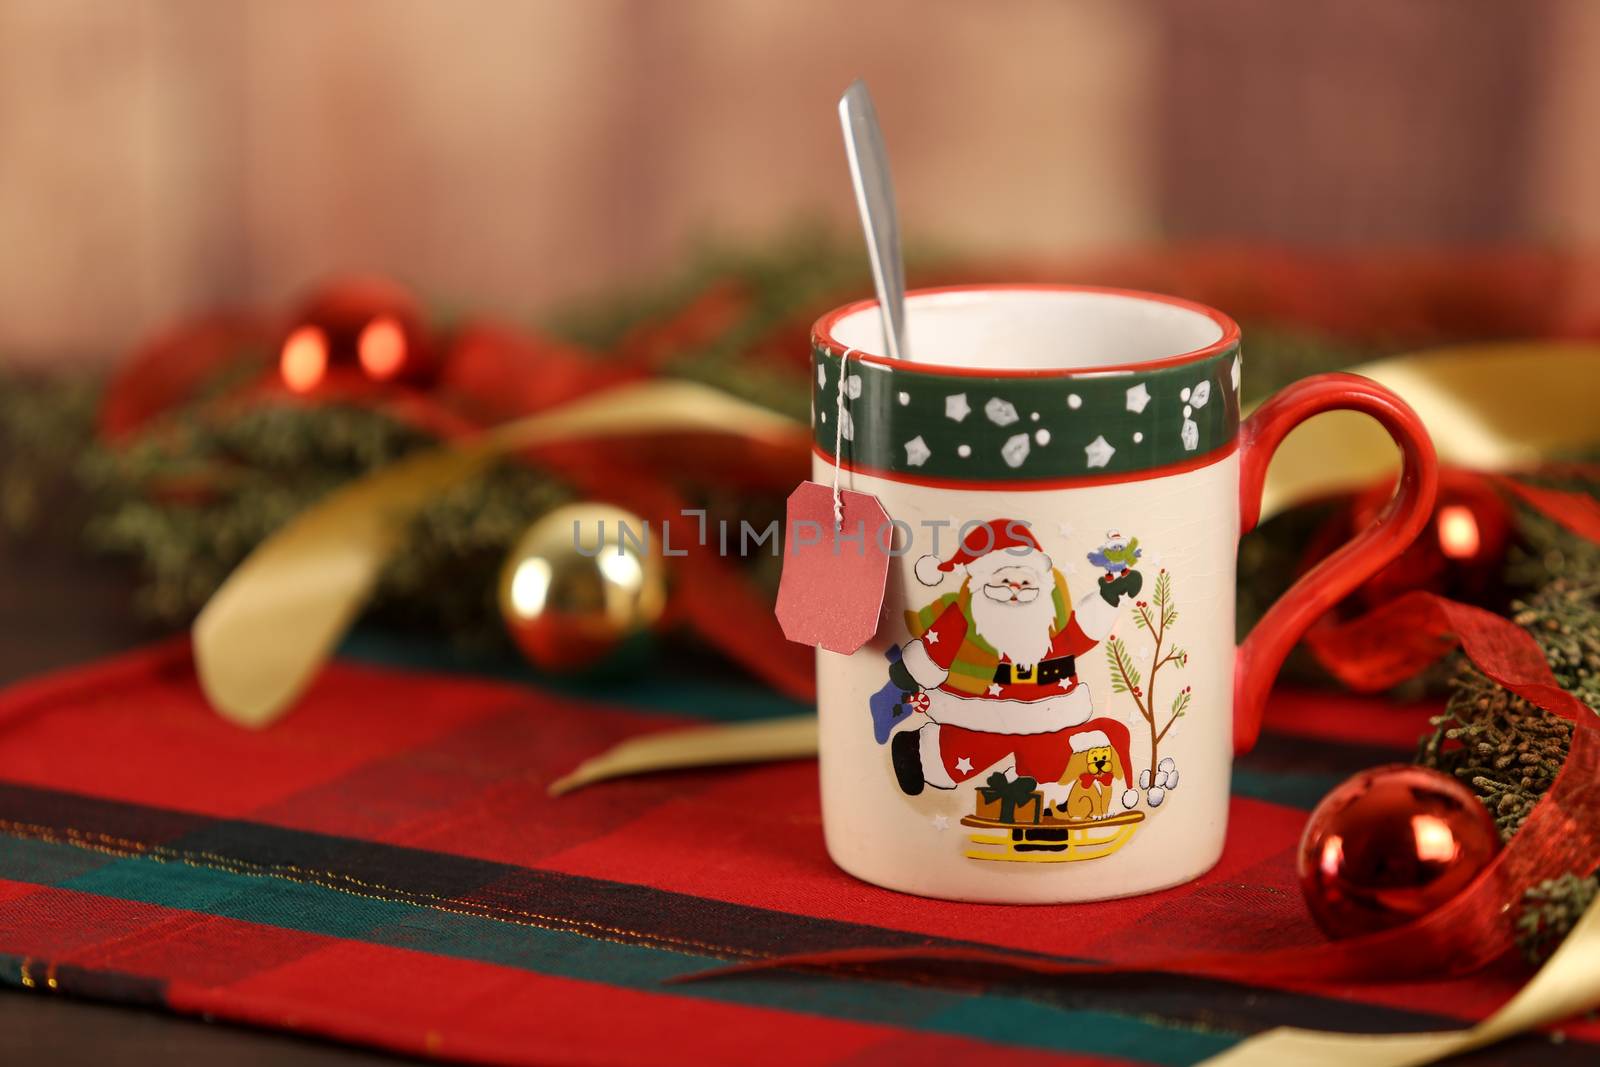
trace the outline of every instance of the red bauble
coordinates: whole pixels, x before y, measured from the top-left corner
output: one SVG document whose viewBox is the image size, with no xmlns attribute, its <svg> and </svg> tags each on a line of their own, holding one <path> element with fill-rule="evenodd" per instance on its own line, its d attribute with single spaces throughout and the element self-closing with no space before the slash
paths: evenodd
<svg viewBox="0 0 1600 1067">
<path fill-rule="evenodd" d="M 1308 823 L 1299 848 L 1299 878 L 1312 917 L 1331 938 L 1342 938 L 1379 931 L 1417 919 L 1454 897 L 1482 871 L 1500 848 L 1500 837 L 1486 808 L 1466 787 L 1448 775 L 1415 765 L 1395 764 L 1362 772 L 1343 782 L 1318 804 Z"/>
<path fill-rule="evenodd" d="M 1403 554 L 1363 584 L 1359 593 L 1369 608 L 1384 604 L 1413 589 L 1422 589 L 1480 603 L 1500 578 L 1511 529 L 1512 511 L 1503 495 L 1491 481 L 1477 472 L 1442 467 L 1433 518 L 1429 526 Z M 1358 496 L 1350 512 L 1350 531 L 1358 531 L 1374 523 L 1392 495 L 1392 485 L 1384 484 Z"/>
<path fill-rule="evenodd" d="M 421 307 L 411 292 L 393 281 L 376 277 L 347 277 L 326 282 L 309 295 L 281 342 L 279 352 L 279 377 L 292 392 L 311 393 L 332 375 L 356 375 L 371 382 L 418 382 L 431 376 L 433 369 L 431 346 L 422 324 Z"/>
</svg>

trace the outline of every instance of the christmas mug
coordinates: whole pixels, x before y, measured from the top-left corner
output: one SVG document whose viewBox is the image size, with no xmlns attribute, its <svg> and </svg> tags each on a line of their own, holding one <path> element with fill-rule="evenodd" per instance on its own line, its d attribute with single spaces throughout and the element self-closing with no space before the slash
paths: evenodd
<svg viewBox="0 0 1600 1067">
<path fill-rule="evenodd" d="M 885 358 L 877 303 L 855 303 L 822 316 L 813 329 L 814 480 L 877 498 L 889 518 L 888 529 L 855 540 L 890 552 L 882 613 L 874 637 L 850 656 L 818 649 L 821 784 L 826 847 L 839 867 L 869 882 L 914 894 L 969 901 L 1032 903 L 1087 901 L 1147 892 L 1194 879 L 1216 863 L 1224 844 L 1232 756 L 1253 744 L 1267 692 L 1285 656 L 1314 619 L 1403 551 L 1429 519 L 1437 480 L 1434 450 L 1416 414 L 1393 393 L 1360 376 L 1327 373 L 1292 384 L 1242 420 L 1240 330 L 1225 314 L 1190 301 L 1139 292 L 1072 286 L 962 286 L 911 293 L 907 302 L 907 359 Z M 1236 647 L 1234 606 L 1238 537 L 1256 524 L 1267 464 L 1280 440 L 1301 421 L 1332 408 L 1364 411 L 1384 426 L 1404 456 L 1397 492 L 1378 520 L 1294 584 Z"/>
</svg>

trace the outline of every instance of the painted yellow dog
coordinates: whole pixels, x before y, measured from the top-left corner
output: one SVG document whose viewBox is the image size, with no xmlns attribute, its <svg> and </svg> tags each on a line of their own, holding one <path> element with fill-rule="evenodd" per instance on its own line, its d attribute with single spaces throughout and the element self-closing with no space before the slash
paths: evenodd
<svg viewBox="0 0 1600 1067">
<path fill-rule="evenodd" d="M 1127 780 L 1120 759 L 1105 734 L 1098 731 L 1088 731 L 1072 738 L 1073 751 L 1060 782 L 1070 787 L 1065 802 L 1057 808 L 1060 815 L 1071 820 L 1101 820 L 1113 813 L 1114 782 L 1118 779 Z"/>
</svg>

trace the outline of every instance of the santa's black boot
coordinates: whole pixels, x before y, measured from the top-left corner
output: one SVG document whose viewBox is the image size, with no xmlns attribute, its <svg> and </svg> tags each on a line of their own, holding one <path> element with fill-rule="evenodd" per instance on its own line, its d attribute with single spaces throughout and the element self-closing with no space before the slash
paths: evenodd
<svg viewBox="0 0 1600 1067">
<path fill-rule="evenodd" d="M 892 760 L 898 783 L 905 794 L 914 796 L 923 792 L 925 782 L 921 761 L 920 742 L 920 730 L 904 730 L 893 737 L 891 744 Z"/>
</svg>

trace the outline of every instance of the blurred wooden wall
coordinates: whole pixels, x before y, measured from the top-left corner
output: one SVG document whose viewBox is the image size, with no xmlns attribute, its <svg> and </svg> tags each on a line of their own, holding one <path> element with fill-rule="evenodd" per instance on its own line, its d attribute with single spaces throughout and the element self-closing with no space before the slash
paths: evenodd
<svg viewBox="0 0 1600 1067">
<path fill-rule="evenodd" d="M 659 272 L 701 235 L 758 238 L 807 215 L 840 227 L 854 224 L 832 105 L 851 77 L 869 78 L 888 134 L 907 230 L 969 248 L 1049 255 L 1170 235 L 1329 240 L 1517 238 L 1600 239 L 1599 5 L 1582 0 L 1355 0 L 1335 5 L 1282 4 L 1279 0 L 804 0 L 339 0 L 0 0 L 0 359 L 111 358 L 163 319 L 219 303 L 284 300 L 323 273 L 355 267 L 399 274 L 444 303 L 527 316 L 557 300 Z"/>
<path fill-rule="evenodd" d="M 1162 211 L 1175 234 L 1209 236 L 1258 232 L 1303 242 L 1507 240 L 1526 234 L 1539 132 L 1529 118 L 1539 112 L 1547 22 L 1534 7 L 1454 0 L 1454 15 L 1437 2 L 1350 0 L 1324 5 L 1309 19 L 1304 6 L 1273 0 L 1213 0 L 1203 4 L 1174 4 L 1165 25 L 1161 143 L 1166 153 Z"/>
<path fill-rule="evenodd" d="M 1003 19 L 988 4 L 814 0 L 794 4 L 725 0 L 477 0 L 455 3 L 408 0 L 144 0 L 0 0 L 0 357 L 112 353 L 156 320 L 221 300 L 281 300 L 326 271 L 354 267 L 396 272 L 444 302 L 530 314 L 557 299 L 659 271 L 699 235 L 760 236 L 808 214 L 850 226 L 853 215 L 834 107 L 839 92 L 858 73 L 869 77 L 888 131 L 908 225 L 975 246 L 1042 250 L 1123 239 L 1148 227 L 1149 169 L 1142 137 L 1153 41 L 1136 6 L 1011 1 Z"/>
</svg>

